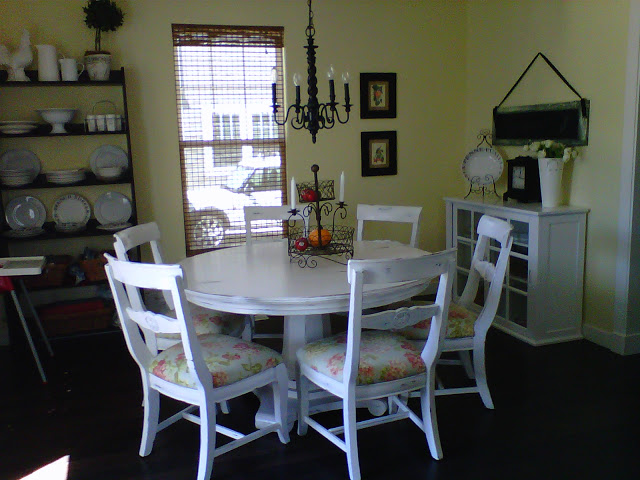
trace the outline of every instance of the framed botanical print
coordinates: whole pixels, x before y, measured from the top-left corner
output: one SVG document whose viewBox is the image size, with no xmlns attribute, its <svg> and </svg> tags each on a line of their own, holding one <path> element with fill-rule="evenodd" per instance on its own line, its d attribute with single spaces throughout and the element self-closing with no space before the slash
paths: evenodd
<svg viewBox="0 0 640 480">
<path fill-rule="evenodd" d="M 393 175 L 397 174 L 397 138 L 396 131 L 378 131 L 374 132 L 361 132 L 361 150 L 362 176 L 370 176 Z"/>
<path fill-rule="evenodd" d="M 396 118 L 396 73 L 360 73 L 360 118 Z"/>
</svg>

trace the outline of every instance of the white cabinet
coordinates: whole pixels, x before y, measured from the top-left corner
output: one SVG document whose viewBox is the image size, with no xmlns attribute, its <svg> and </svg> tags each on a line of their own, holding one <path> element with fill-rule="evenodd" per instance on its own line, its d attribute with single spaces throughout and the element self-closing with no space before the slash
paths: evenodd
<svg viewBox="0 0 640 480">
<path fill-rule="evenodd" d="M 579 207 L 565 206 L 554 208 L 542 208 L 541 204 L 522 204 L 493 200 L 480 201 L 445 197 L 447 228 L 447 248 L 458 247 L 457 273 L 455 280 L 456 291 L 459 295 L 464 287 L 477 237 L 476 228 L 481 215 L 486 214 L 508 221 L 513 227 L 514 241 L 497 316 L 494 326 L 533 345 L 542 345 L 581 338 L 586 218 L 589 209 Z M 496 260 L 499 250 L 496 246 L 491 253 Z"/>
</svg>

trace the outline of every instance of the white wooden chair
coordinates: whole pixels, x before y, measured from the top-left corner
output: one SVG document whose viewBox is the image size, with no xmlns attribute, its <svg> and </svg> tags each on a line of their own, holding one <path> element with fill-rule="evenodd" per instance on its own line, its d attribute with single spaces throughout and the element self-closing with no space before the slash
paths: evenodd
<svg viewBox="0 0 640 480">
<path fill-rule="evenodd" d="M 298 434 L 304 435 L 309 425 L 346 452 L 350 479 L 360 479 L 356 429 L 408 418 L 424 431 L 431 454 L 435 460 L 442 458 L 434 399 L 435 364 L 440 355 L 441 345 L 445 333 L 455 259 L 455 249 L 439 253 L 410 259 L 350 260 L 347 268 L 348 280 L 351 285 L 348 330 L 346 334 L 337 335 L 308 344 L 297 352 L 299 368 L 298 389 Z M 433 304 L 380 312 L 369 315 L 362 312 L 363 289 L 370 284 L 416 281 L 427 282 L 434 278 L 439 278 L 436 300 Z M 311 383 L 342 399 L 344 426 L 325 428 L 309 416 L 309 389 Z M 356 401 L 390 397 L 398 412 L 356 423 Z M 401 336 L 388 330 L 414 324 L 426 318 L 432 318 L 430 336 L 421 350 Z M 422 420 L 410 410 L 397 396 L 417 389 L 421 392 Z"/>
<path fill-rule="evenodd" d="M 476 386 L 458 388 L 438 388 L 436 395 L 479 393 L 486 408 L 493 409 L 494 405 L 487 382 L 485 359 L 485 344 L 487 333 L 495 317 L 502 292 L 502 287 L 513 240 L 511 233 L 512 227 L 509 223 L 483 214 L 478 224 L 477 231 L 477 242 L 471 264 L 471 268 L 462 295 L 452 301 L 449 311 L 448 328 L 442 348 L 442 352 L 460 352 L 460 360 L 441 359 L 439 364 L 462 364 L 470 379 L 475 379 Z M 423 344 L 430 334 L 429 319 L 399 331 L 407 338 Z M 482 307 L 474 304 L 481 281 L 488 285 L 488 290 Z M 489 257 L 492 240 L 500 245 L 497 260 L 494 265 Z M 473 351 L 473 363 L 468 355 Z M 412 300 L 411 305 L 419 304 Z M 494 251 L 497 246 L 493 244 Z"/>
<path fill-rule="evenodd" d="M 157 432 L 183 418 L 200 424 L 200 448 L 197 480 L 210 480 L 215 457 L 272 432 L 277 432 L 282 443 L 288 443 L 287 407 L 288 376 L 282 357 L 276 352 L 266 347 L 233 337 L 217 334 L 196 336 L 189 305 L 185 298 L 182 268 L 177 265 L 158 265 L 120 261 L 106 254 L 108 263 L 105 267 L 129 351 L 140 369 L 144 399 L 144 414 L 142 438 L 139 454 L 144 457 L 151 453 Z M 272 387 L 275 416 L 275 423 L 246 435 L 216 424 L 216 402 L 223 402 L 266 386 Z M 175 318 L 151 312 L 127 293 L 137 289 L 158 289 L 171 296 L 176 314 Z M 159 353 L 149 350 L 138 327 L 158 333 L 170 333 L 179 335 L 179 343 Z M 185 409 L 159 423 L 160 393 L 188 404 Z M 221 447 L 215 448 L 216 432 L 234 439 Z M 199 408 L 199 416 L 191 413 Z"/>
<path fill-rule="evenodd" d="M 249 246 L 258 241 L 273 241 L 278 239 L 275 237 L 260 237 L 256 235 L 253 226 L 253 222 L 263 222 L 271 220 L 275 220 L 286 221 L 291 215 L 289 206 L 245 206 L 244 210 L 246 237 L 246 243 Z"/>
<path fill-rule="evenodd" d="M 151 222 L 130 227 L 114 234 L 114 247 L 118 260 L 129 261 L 129 251 L 142 245 L 149 244 L 155 264 L 164 264 L 160 241 L 161 235 L 158 226 L 155 222 Z M 191 305 L 190 309 L 195 322 L 196 334 L 222 333 L 240 337 L 245 328 L 246 320 L 244 316 L 220 312 L 202 307 Z M 151 335 L 148 331 L 146 337 L 150 347 L 162 350 L 171 346 L 179 341 L 179 336 L 175 334 L 167 334 Z M 169 293 L 164 292 L 162 296 L 165 304 L 160 306 L 159 313 L 171 316 L 175 316 L 175 311 L 172 298 Z M 133 289 L 129 294 L 135 307 L 139 307 L 142 302 L 139 291 Z"/>
<path fill-rule="evenodd" d="M 412 224 L 412 230 L 409 245 L 418 248 L 418 242 L 420 218 L 422 207 L 412 206 L 369 205 L 365 204 L 358 204 L 356 213 L 357 221 L 357 225 L 356 240 L 360 241 L 363 240 L 364 222 L 367 221 L 392 222 L 397 223 L 408 223 Z"/>
<path fill-rule="evenodd" d="M 279 239 L 275 237 L 261 237 L 254 235 L 253 222 L 264 222 L 270 220 L 286 221 L 291 215 L 289 206 L 244 206 L 246 238 L 246 244 L 249 247 L 260 241 L 275 241 Z M 250 315 L 250 321 L 251 329 L 250 338 L 254 339 L 274 338 L 283 339 L 283 333 L 256 333 L 255 322 L 265 320 L 269 317 L 265 315 Z"/>
</svg>

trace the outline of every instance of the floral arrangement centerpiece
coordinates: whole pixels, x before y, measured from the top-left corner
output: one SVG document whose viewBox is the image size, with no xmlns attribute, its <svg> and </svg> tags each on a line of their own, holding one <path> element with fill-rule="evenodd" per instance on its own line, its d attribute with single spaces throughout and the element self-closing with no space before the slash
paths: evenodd
<svg viewBox="0 0 640 480">
<path fill-rule="evenodd" d="M 523 149 L 537 155 L 539 171 L 541 194 L 543 207 L 551 208 L 556 207 L 562 204 L 562 177 L 564 164 L 570 161 L 578 158 L 578 151 L 576 147 L 567 146 L 554 140 L 544 140 L 542 141 L 534 141 L 524 145 Z"/>
<path fill-rule="evenodd" d="M 565 163 L 571 160 L 577 159 L 579 155 L 576 147 L 569 147 L 559 142 L 552 140 L 545 140 L 543 141 L 534 141 L 524 145 L 523 149 L 537 154 L 537 158 L 561 158 Z"/>
</svg>

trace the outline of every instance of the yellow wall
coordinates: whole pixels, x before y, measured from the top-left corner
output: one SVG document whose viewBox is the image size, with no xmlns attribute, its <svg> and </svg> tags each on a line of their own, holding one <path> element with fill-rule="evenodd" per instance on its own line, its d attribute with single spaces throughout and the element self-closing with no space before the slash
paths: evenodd
<svg viewBox="0 0 640 480">
<path fill-rule="evenodd" d="M 329 132 L 320 132 L 316 146 L 305 132 L 287 131 L 288 172 L 300 180 L 310 178 L 309 165 L 318 163 L 324 176 L 335 179 L 343 169 L 346 174 L 346 202 L 417 204 L 425 206 L 421 245 L 434 251 L 444 246 L 444 220 L 443 195 L 464 195 L 466 185 L 458 167 L 466 152 L 475 147 L 478 130 L 491 127 L 491 109 L 499 102 L 537 51 L 544 51 L 583 95 L 591 100 L 590 145 L 570 171 L 570 203 L 590 207 L 587 247 L 585 321 L 611 331 L 615 262 L 628 1 L 575 0 L 571 1 L 499 0 L 316 0 L 314 4 L 319 71 L 323 72 L 331 62 L 338 72 L 348 69 L 352 77 L 352 97 L 358 105 L 358 72 L 393 71 L 398 75 L 398 118 L 385 120 L 359 120 L 359 105 L 355 106 L 352 121 Z M 305 0 L 117 0 L 127 15 L 122 29 L 105 36 L 104 45 L 113 52 L 115 65 L 126 67 L 140 221 L 157 219 L 163 231 L 167 259 L 173 262 L 184 255 L 184 246 L 171 35 L 171 23 L 262 25 L 284 25 L 287 74 L 305 71 L 304 31 L 307 13 Z M 16 46 L 23 28 L 30 29 L 33 44 L 52 43 L 68 56 L 79 58 L 92 44 L 92 33 L 83 25 L 82 0 L 1 0 L 0 5 L 0 43 Z M 398 176 L 377 178 L 360 176 L 360 131 L 398 130 Z M 512 104 L 556 100 L 562 91 L 552 76 L 537 68 L 531 82 L 514 95 Z M 501 150 L 507 158 L 519 154 L 518 149 Z M 327 97 L 327 86 L 320 82 L 320 97 Z M 293 86 L 287 82 L 290 100 Z"/>
<path fill-rule="evenodd" d="M 309 133 L 287 130 L 287 151 L 288 173 L 300 180 L 311 178 L 310 165 L 318 162 L 323 178 L 337 178 L 343 169 L 346 176 L 346 201 L 355 206 L 356 202 L 418 204 L 425 206 L 422 246 L 433 250 L 444 247 L 444 212 L 442 196 L 461 192 L 455 186 L 460 175 L 457 165 L 463 153 L 465 16 L 463 3 L 444 1 L 315 0 L 314 7 L 321 99 L 328 96 L 324 73 L 331 62 L 338 73 L 348 69 L 352 77 L 352 102 L 358 104 L 359 72 L 397 72 L 398 118 L 391 120 L 359 120 L 359 105 L 354 108 L 352 119 L 347 125 L 319 133 L 317 144 L 313 145 Z M 291 73 L 306 71 L 305 30 L 307 22 L 307 3 L 303 0 L 118 0 L 126 15 L 123 28 L 105 36 L 104 46 L 113 52 L 115 67 L 124 66 L 127 72 L 127 85 L 140 221 L 157 219 L 164 234 L 165 249 L 169 260 L 178 260 L 185 252 L 182 213 L 171 31 L 171 23 L 262 25 L 284 25 L 285 32 L 287 84 L 289 99 L 292 95 Z M 30 29 L 33 44 L 52 43 L 69 56 L 80 58 L 92 44 L 91 32 L 83 25 L 82 0 L 3 0 L 0 4 L 0 43 L 16 46 L 22 28 Z M 398 130 L 398 175 L 378 178 L 360 176 L 360 131 Z"/>
<path fill-rule="evenodd" d="M 582 158 L 570 165 L 564 181 L 571 186 L 566 194 L 570 203 L 590 208 L 588 219 L 584 314 L 584 322 L 609 331 L 613 330 L 613 310 L 617 245 L 617 231 L 625 75 L 629 1 L 573 0 L 569 1 L 495 0 L 490 1 L 470 0 L 468 4 L 467 71 L 467 98 L 466 145 L 472 143 L 478 130 L 491 126 L 491 109 L 499 103 L 538 51 L 544 52 L 580 94 L 591 101 L 589 146 L 582 149 Z M 531 75 L 514 92 L 505 105 L 518 105 L 561 100 L 577 99 L 539 58 Z M 523 153 L 518 147 L 501 150 L 508 159 Z"/>
</svg>

